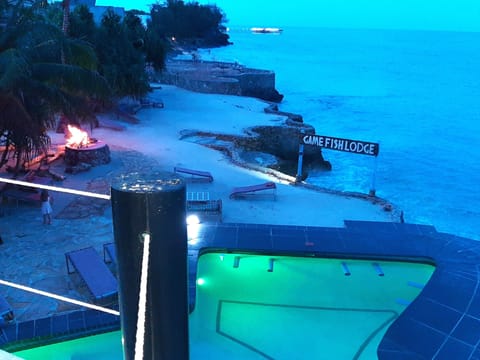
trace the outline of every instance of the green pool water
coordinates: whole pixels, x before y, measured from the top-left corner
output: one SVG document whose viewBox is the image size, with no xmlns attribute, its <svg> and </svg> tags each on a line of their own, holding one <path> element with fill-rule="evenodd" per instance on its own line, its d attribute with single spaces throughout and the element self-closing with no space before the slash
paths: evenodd
<svg viewBox="0 0 480 360">
<path fill-rule="evenodd" d="M 427 283 L 434 270 L 433 265 L 405 262 L 309 258 L 281 256 L 206 253 L 199 258 L 198 269 L 196 306 L 189 319 L 190 349 L 190 359 L 377 359 L 376 350 L 381 339 L 390 325 L 421 291 L 421 286 Z M 118 331 L 20 351 L 16 355 L 28 360 L 94 359 L 99 360 L 122 359 L 121 333 Z M 237 268 L 235 257 L 239 257 Z"/>
</svg>

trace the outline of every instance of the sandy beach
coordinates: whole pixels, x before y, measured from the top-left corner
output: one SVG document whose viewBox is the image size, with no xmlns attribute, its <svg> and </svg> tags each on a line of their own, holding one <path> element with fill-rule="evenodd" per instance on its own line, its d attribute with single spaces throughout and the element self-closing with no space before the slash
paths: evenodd
<svg viewBox="0 0 480 360">
<path fill-rule="evenodd" d="M 221 199 L 223 204 L 222 219 L 223 223 L 251 223 L 342 227 L 345 220 L 397 221 L 392 212 L 385 211 L 381 203 L 352 196 L 325 192 L 291 184 L 287 178 L 280 178 L 233 163 L 230 158 L 221 152 L 196 143 L 179 139 L 182 132 L 193 130 L 229 134 L 241 134 L 244 128 L 256 125 L 276 124 L 284 119 L 280 116 L 263 113 L 266 103 L 252 98 L 194 93 L 171 86 L 163 85 L 150 95 L 151 99 L 164 102 L 165 108 L 147 108 L 137 112 L 138 124 L 127 123 L 111 115 L 99 115 L 101 124 L 116 124 L 121 130 L 107 126 L 94 129 L 91 135 L 107 143 L 111 151 L 111 162 L 74 175 L 65 173 L 66 180 L 55 182 L 55 186 L 108 194 L 113 177 L 132 172 L 147 173 L 154 171 L 172 172 L 175 166 L 208 171 L 214 176 L 214 182 L 188 183 L 186 191 L 210 193 L 210 199 Z M 92 245 L 101 253 L 103 244 L 113 241 L 110 203 L 106 200 L 83 198 L 77 196 L 53 192 L 53 220 L 51 225 L 43 225 L 40 209 L 29 205 L 3 202 L 0 220 L 0 233 L 4 242 L 0 247 L 0 278 L 72 298 L 88 301 L 88 294 L 75 277 L 67 274 L 64 253 Z M 46 316 L 75 308 L 74 306 L 0 285 L 0 292 L 12 306 L 19 321 Z M 234 187 L 257 184 L 272 180 L 277 186 L 276 200 L 266 196 L 247 199 L 230 199 L 229 194 Z M 65 166 L 61 159 L 50 165 L 55 173 L 64 174 Z M 52 147 L 64 144 L 63 134 L 52 133 Z"/>
</svg>

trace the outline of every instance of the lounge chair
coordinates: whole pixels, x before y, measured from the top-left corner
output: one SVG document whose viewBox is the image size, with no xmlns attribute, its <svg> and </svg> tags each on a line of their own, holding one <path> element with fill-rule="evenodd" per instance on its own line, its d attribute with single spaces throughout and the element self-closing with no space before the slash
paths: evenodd
<svg viewBox="0 0 480 360">
<path fill-rule="evenodd" d="M 202 171 L 190 169 L 179 167 L 174 167 L 174 172 L 184 174 L 191 175 L 191 180 L 204 181 L 213 182 L 213 177 L 211 173 L 206 171 Z"/>
<path fill-rule="evenodd" d="M 105 243 L 107 244 L 103 244 L 104 260 L 105 263 L 112 263 L 116 264 L 117 263 L 116 252 L 115 248 L 114 243 Z"/>
<path fill-rule="evenodd" d="M 148 99 L 141 99 L 140 102 L 141 103 L 133 108 L 133 113 L 135 114 L 139 111 L 144 108 L 164 108 L 164 104 L 163 101 L 156 101 Z"/>
<path fill-rule="evenodd" d="M 14 318 L 14 314 L 12 309 L 9 303 L 0 295 L 0 328 L 12 322 Z"/>
<path fill-rule="evenodd" d="M 241 197 L 255 194 L 261 191 L 273 190 L 272 191 L 272 193 L 275 200 L 276 198 L 276 184 L 272 182 L 267 182 L 262 184 L 261 184 L 242 187 L 237 187 L 233 189 L 230 195 L 232 199 Z"/>
<path fill-rule="evenodd" d="M 83 280 L 93 297 L 95 301 L 102 300 L 115 295 L 118 293 L 118 284 L 116 279 L 111 272 L 100 256 L 93 247 L 88 247 L 83 249 L 72 251 L 65 254 L 66 260 L 67 270 L 69 274 L 77 271 L 79 275 Z"/>
</svg>

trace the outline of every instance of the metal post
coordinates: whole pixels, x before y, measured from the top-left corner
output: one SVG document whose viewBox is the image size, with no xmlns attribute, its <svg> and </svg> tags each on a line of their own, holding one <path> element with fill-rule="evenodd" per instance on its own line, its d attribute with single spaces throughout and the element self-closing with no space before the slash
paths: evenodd
<svg viewBox="0 0 480 360">
<path fill-rule="evenodd" d="M 369 196 L 373 196 L 372 197 L 376 195 L 376 188 L 375 190 L 376 184 L 376 175 L 378 163 L 378 159 L 377 161 L 378 156 L 375 156 L 374 163 L 374 167 L 373 171 L 372 178 L 371 188 L 369 192 Z"/>
<path fill-rule="evenodd" d="M 299 150 L 298 161 L 296 179 L 295 177 L 295 182 L 297 183 L 302 181 L 302 176 L 303 172 L 302 167 L 303 169 L 303 164 L 304 146 L 303 141 L 304 140 L 300 139 Z M 302 128 L 301 132 L 301 136 L 303 139 L 303 135 L 305 134 L 305 132 Z"/>
<path fill-rule="evenodd" d="M 119 178 L 113 182 L 111 192 L 114 235 L 118 266 L 119 288 L 119 297 L 124 355 L 124 359 L 131 360 L 139 358 L 156 360 L 161 359 L 189 359 L 187 263 L 186 196 L 185 184 L 179 177 L 169 173 L 140 174 L 133 173 Z"/>
</svg>

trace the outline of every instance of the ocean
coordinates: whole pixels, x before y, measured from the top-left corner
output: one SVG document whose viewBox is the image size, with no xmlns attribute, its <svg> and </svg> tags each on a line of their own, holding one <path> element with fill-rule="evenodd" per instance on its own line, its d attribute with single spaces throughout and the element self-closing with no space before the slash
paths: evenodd
<svg viewBox="0 0 480 360">
<path fill-rule="evenodd" d="M 314 126 L 317 134 L 380 143 L 380 150 L 378 158 L 323 149 L 324 158 L 332 163 L 332 171 L 312 171 L 306 181 L 327 188 L 365 193 L 375 188 L 376 194 L 403 210 L 406 222 L 433 225 L 439 231 L 480 240 L 480 76 L 480 33 L 383 30 L 359 30 L 304 28 L 285 28 L 281 34 L 256 34 L 245 28 L 230 29 L 231 46 L 201 51 L 201 59 L 236 62 L 249 67 L 272 70 L 276 75 L 276 89 L 285 96 L 279 110 L 301 114 L 305 122 Z"/>
</svg>

